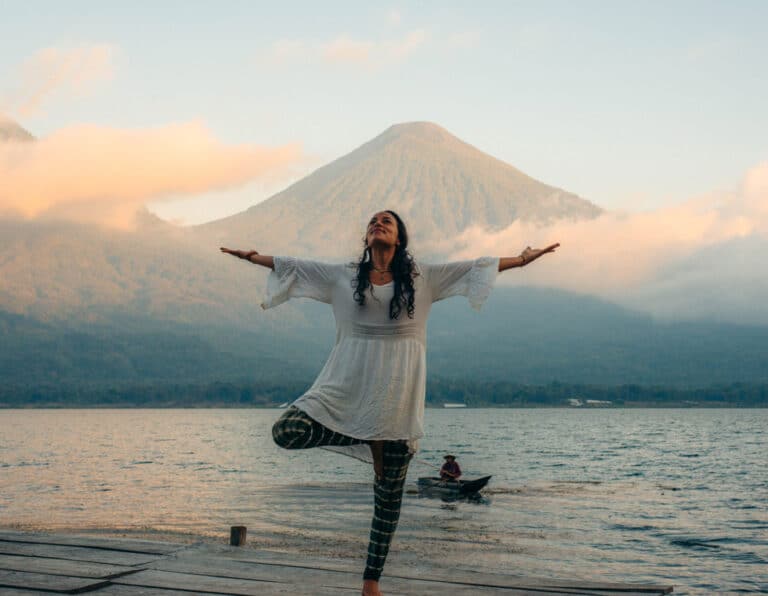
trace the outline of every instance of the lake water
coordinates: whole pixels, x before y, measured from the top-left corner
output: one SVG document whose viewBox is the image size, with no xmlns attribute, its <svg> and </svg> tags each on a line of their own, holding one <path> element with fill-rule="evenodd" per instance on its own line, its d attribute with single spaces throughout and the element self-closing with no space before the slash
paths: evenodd
<svg viewBox="0 0 768 596">
<path fill-rule="evenodd" d="M 674 584 L 676 594 L 768 591 L 768 450 L 766 446 L 768 410 L 508 409 L 427 410 L 425 438 L 409 472 L 409 485 L 390 560 L 405 565 L 463 566 L 534 576 Z M 230 525 L 248 525 L 249 545 L 299 553 L 360 558 L 362 564 L 372 510 L 372 471 L 360 462 L 321 450 L 288 453 L 272 444 L 269 430 L 280 411 L 219 409 L 136 410 L 0 410 L 0 527 L 8 529 L 100 532 L 176 540 L 227 539 Z M 426 463 L 440 464 L 446 451 L 456 453 L 467 477 L 494 474 L 483 502 L 449 504 L 415 495 L 416 478 L 434 472 Z"/>
</svg>

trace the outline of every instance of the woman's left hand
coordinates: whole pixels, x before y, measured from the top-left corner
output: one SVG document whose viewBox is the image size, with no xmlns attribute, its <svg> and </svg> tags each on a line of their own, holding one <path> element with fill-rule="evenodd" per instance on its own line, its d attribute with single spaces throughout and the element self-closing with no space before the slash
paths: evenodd
<svg viewBox="0 0 768 596">
<path fill-rule="evenodd" d="M 521 258 L 523 258 L 526 264 L 538 258 L 544 254 L 553 252 L 561 245 L 558 243 L 556 243 L 541 249 L 534 249 L 529 246 L 524 249 L 520 255 Z"/>
</svg>

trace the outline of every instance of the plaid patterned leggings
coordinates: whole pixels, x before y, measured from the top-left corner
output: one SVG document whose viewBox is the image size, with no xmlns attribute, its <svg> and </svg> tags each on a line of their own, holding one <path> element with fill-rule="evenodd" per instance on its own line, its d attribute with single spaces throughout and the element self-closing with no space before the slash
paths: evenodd
<svg viewBox="0 0 768 596">
<path fill-rule="evenodd" d="M 398 524 L 406 475 L 411 456 L 406 441 L 385 441 L 383 445 L 383 478 L 376 478 L 374 486 L 374 513 L 372 522 L 366 567 L 363 578 L 378 580 L 382 572 L 392 538 Z M 288 449 L 303 449 L 324 446 L 345 446 L 370 443 L 367 441 L 353 438 L 327 429 L 296 407 L 290 407 L 272 427 L 273 437 L 278 446 Z"/>
</svg>

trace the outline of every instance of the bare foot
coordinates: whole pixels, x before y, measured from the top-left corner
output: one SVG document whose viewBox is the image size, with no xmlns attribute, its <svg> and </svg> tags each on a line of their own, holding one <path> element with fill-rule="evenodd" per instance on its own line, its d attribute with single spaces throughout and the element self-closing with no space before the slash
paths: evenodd
<svg viewBox="0 0 768 596">
<path fill-rule="evenodd" d="M 374 580 L 364 580 L 362 592 L 362 596 L 383 596 L 379 589 L 378 585 L 378 581 Z"/>
<path fill-rule="evenodd" d="M 383 441 L 377 440 L 379 441 L 371 441 L 370 445 L 373 461 L 374 472 L 378 480 L 384 478 L 383 461 Z M 376 593 L 378 593 L 378 588 Z"/>
</svg>

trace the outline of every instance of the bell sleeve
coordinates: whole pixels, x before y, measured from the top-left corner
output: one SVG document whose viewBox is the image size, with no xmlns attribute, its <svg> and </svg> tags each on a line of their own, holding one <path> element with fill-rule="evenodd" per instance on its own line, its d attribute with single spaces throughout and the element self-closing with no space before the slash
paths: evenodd
<svg viewBox="0 0 768 596">
<path fill-rule="evenodd" d="M 332 296 L 332 288 L 339 272 L 339 265 L 325 263 L 288 257 L 274 256 L 274 268 L 270 273 L 267 281 L 266 296 L 261 305 L 262 309 L 268 309 L 281 304 L 292 298 L 309 298 L 326 303 L 330 303 Z"/>
<path fill-rule="evenodd" d="M 432 303 L 454 296 L 466 296 L 470 304 L 475 310 L 479 310 L 487 299 L 493 287 L 498 272 L 499 258 L 495 257 L 482 257 L 474 260 L 454 262 L 442 264 L 428 265 L 424 267 L 426 280 L 432 295 Z"/>
</svg>

